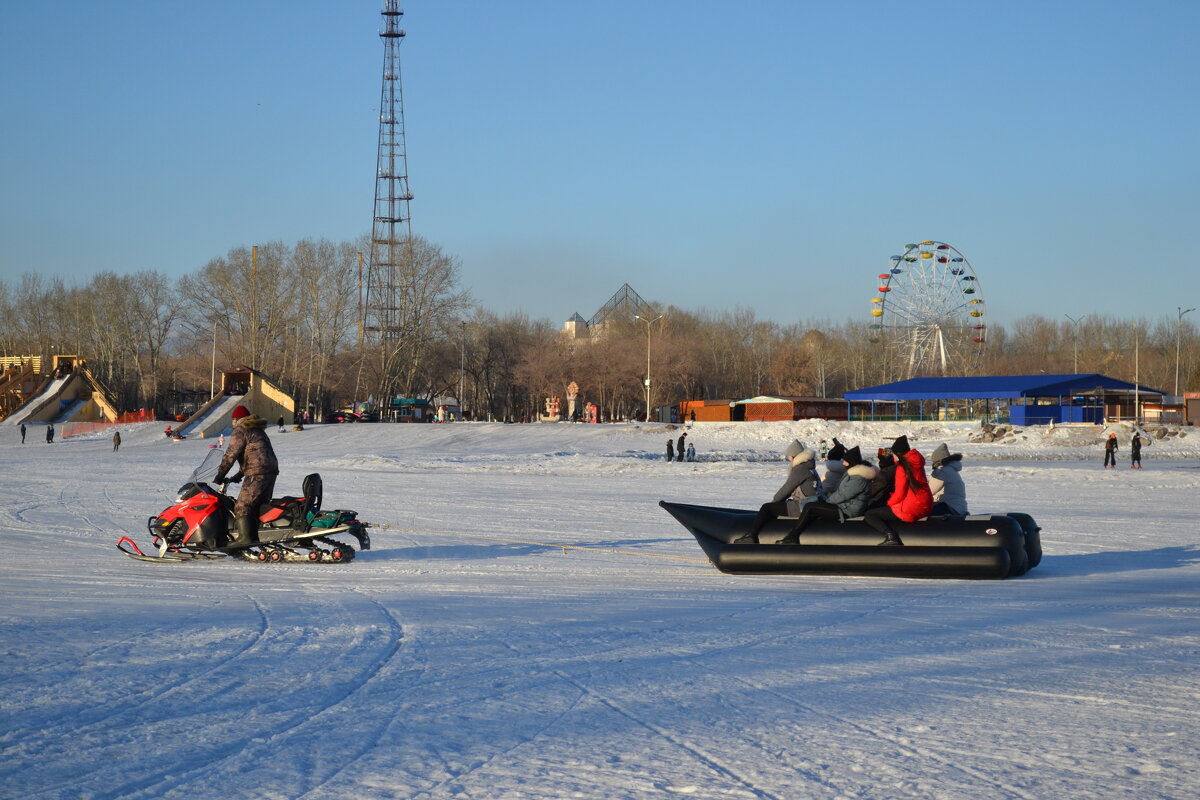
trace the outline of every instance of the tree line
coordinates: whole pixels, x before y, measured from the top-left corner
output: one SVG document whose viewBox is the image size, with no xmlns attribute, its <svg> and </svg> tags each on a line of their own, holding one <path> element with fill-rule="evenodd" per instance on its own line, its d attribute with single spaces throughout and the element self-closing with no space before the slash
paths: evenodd
<svg viewBox="0 0 1200 800">
<path fill-rule="evenodd" d="M 761 394 L 840 397 L 843 392 L 903 378 L 885 355 L 878 336 L 864 321 L 811 320 L 785 324 L 759 319 L 753 309 L 693 310 L 651 303 L 661 320 L 612 319 L 589 339 L 572 340 L 562 335 L 560 322 L 532 319 L 520 313 L 498 315 L 474 302 L 462 287 L 459 261 L 425 239 L 416 239 L 403 281 L 401 335 L 381 341 L 364 327 L 361 315 L 369 241 L 306 240 L 236 248 L 176 281 L 159 272 L 99 273 L 83 284 L 28 272 L 10 285 L 0 281 L 0 310 L 8 323 L 0 330 L 0 355 L 76 355 L 84 358 L 118 409 L 147 408 L 167 417 L 184 397 L 206 399 L 214 386 L 214 370 L 244 365 L 263 371 L 319 420 L 354 401 L 458 396 L 470 418 L 503 420 L 536 419 L 546 397 L 565 397 L 567 384 L 577 382 L 583 399 L 596 403 L 605 419 L 632 419 L 644 414 L 648 348 L 653 406 L 702 399 L 740 399 Z M 1100 373 L 1140 383 L 1172 393 L 1178 368 L 1180 392 L 1200 389 L 1200 337 L 1191 321 L 1174 313 L 1154 320 L 1091 314 L 1075 322 L 1034 315 L 989 328 L 980 374 Z"/>
</svg>

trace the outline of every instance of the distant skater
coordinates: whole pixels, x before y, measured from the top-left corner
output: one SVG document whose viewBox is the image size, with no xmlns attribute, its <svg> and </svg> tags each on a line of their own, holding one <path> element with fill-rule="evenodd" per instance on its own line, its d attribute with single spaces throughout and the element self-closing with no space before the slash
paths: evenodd
<svg viewBox="0 0 1200 800">
<path fill-rule="evenodd" d="M 1115 433 L 1110 433 L 1108 438 L 1105 443 L 1104 460 L 1103 468 L 1111 468 L 1115 469 L 1116 464 L 1116 460 L 1115 456 L 1118 449 L 1118 441 Z"/>
<path fill-rule="evenodd" d="M 667 462 L 674 462 L 674 445 L 673 440 L 669 438 L 667 441 L 666 452 L 666 458 Z"/>
<path fill-rule="evenodd" d="M 113 452 L 117 452 L 121 444 L 121 436 L 119 431 L 115 431 L 112 438 L 113 446 Z"/>
<path fill-rule="evenodd" d="M 696 455 L 694 445 L 690 442 L 687 444 L 686 459 L 687 462 L 696 462 Z"/>
<path fill-rule="evenodd" d="M 23 422 L 20 427 L 21 443 L 24 444 L 26 436 L 26 427 Z"/>
<path fill-rule="evenodd" d="M 53 424 L 48 424 L 46 432 L 46 443 L 53 443 L 54 439 L 54 428 Z"/>
<path fill-rule="evenodd" d="M 1142 442 L 1140 434 L 1135 433 L 1131 441 L 1131 469 L 1142 469 L 1141 456 Z"/>
<path fill-rule="evenodd" d="M 687 435 L 686 432 L 680 435 L 677 444 L 677 459 L 679 462 L 683 462 L 685 458 L 686 446 L 686 439 Z"/>
</svg>

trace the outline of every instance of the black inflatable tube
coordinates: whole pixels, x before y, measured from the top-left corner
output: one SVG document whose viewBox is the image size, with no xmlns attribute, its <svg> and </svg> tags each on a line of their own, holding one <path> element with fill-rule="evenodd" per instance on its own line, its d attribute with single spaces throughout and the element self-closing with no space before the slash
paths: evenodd
<svg viewBox="0 0 1200 800">
<path fill-rule="evenodd" d="M 1040 539 L 1040 528 L 1031 515 L 1019 512 L 1011 512 L 1006 515 L 1017 521 L 1023 529 L 1029 569 L 1033 569 L 1040 563 L 1042 556 L 1042 549 Z"/>
<path fill-rule="evenodd" d="M 933 517 L 917 523 L 897 523 L 896 528 L 905 543 L 905 547 L 878 547 L 881 535 L 859 520 L 814 522 L 806 530 L 799 545 L 783 546 L 776 544 L 790 529 L 795 520 L 786 519 L 770 522 L 760 534 L 760 545 L 732 543 L 747 531 L 756 511 L 720 508 L 662 501 L 660 505 L 689 530 L 712 562 L 721 571 L 736 574 L 768 573 L 785 574 L 830 574 L 941 578 L 1001 578 L 1023 574 L 1031 566 L 1023 523 L 1009 515 L 962 517 Z M 1028 523 L 1036 528 L 1030 517 Z"/>
</svg>

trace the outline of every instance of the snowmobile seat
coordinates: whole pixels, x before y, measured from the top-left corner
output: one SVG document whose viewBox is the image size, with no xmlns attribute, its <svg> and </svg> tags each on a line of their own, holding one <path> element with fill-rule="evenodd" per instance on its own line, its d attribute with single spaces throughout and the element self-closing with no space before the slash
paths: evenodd
<svg viewBox="0 0 1200 800">
<path fill-rule="evenodd" d="M 305 511 L 309 513 L 315 513 L 320 511 L 323 498 L 323 482 L 319 473 L 314 473 L 306 476 L 303 481 L 302 485 L 302 489 L 305 498 L 308 502 Z"/>
<path fill-rule="evenodd" d="M 305 495 L 298 497 L 287 496 L 273 499 L 259 508 L 259 519 L 261 524 L 277 527 L 295 527 L 307 530 L 308 523 L 321 506 L 323 487 L 320 474 L 313 473 L 305 477 L 302 486 Z"/>
</svg>

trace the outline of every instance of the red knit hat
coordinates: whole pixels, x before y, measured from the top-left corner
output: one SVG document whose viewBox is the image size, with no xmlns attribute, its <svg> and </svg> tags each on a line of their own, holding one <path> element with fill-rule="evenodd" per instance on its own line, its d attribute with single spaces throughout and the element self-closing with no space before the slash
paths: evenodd
<svg viewBox="0 0 1200 800">
<path fill-rule="evenodd" d="M 234 421 L 250 415 L 250 413 L 246 407 L 242 405 L 237 405 L 233 411 L 231 416 Z"/>
</svg>

